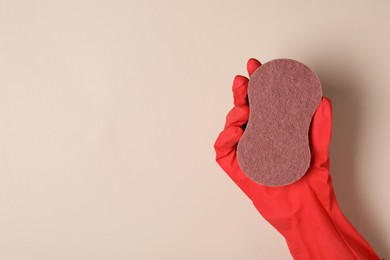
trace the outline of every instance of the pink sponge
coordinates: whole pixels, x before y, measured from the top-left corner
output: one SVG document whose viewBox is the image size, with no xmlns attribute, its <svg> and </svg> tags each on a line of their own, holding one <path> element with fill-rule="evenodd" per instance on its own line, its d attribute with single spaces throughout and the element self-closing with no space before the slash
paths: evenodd
<svg viewBox="0 0 390 260">
<path fill-rule="evenodd" d="M 259 67 L 250 77 L 248 85 L 248 95 L 250 114 L 246 128 L 237 148 L 237 159 L 241 168 L 248 177 L 258 183 L 268 186 L 281 186 L 290 184 L 300 179 L 306 172 L 310 164 L 311 157 L 308 134 L 311 120 L 322 98 L 321 84 L 316 74 L 305 65 L 297 61 L 289 59 L 277 59 L 268 62 Z"/>
</svg>

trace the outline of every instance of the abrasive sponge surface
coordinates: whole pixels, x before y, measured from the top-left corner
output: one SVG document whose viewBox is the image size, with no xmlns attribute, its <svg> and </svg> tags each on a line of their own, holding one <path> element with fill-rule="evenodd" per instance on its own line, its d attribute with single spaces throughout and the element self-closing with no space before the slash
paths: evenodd
<svg viewBox="0 0 390 260">
<path fill-rule="evenodd" d="M 309 131 L 311 120 L 322 98 L 321 84 L 316 74 L 305 65 L 297 61 L 289 59 L 275 59 L 264 64 L 254 71 L 249 80 L 248 87 L 248 98 L 250 113 L 247 125 L 237 147 L 237 158 L 239 165 L 246 175 L 255 182 L 268 186 L 282 186 L 290 184 L 300 179 L 306 172 L 310 164 L 311 158 L 309 142 Z"/>
</svg>

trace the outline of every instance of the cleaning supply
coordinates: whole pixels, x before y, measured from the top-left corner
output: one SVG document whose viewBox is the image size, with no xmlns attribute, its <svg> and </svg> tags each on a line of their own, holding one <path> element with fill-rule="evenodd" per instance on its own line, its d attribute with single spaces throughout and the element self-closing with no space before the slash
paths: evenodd
<svg viewBox="0 0 390 260">
<path fill-rule="evenodd" d="M 246 174 L 237 161 L 237 146 L 244 134 L 252 111 L 252 103 L 248 103 L 247 91 L 249 79 L 243 76 L 237 75 L 234 80 L 233 85 L 234 107 L 227 115 L 225 125 L 214 144 L 217 163 L 251 200 L 258 211 L 286 240 L 290 252 L 295 260 L 376 260 L 380 259 L 373 249 L 352 225 L 343 214 L 338 205 L 333 187 L 329 169 L 329 161 L 328 150 L 330 141 L 332 117 L 330 100 L 323 96 L 311 120 L 308 135 L 310 151 L 310 164 L 306 172 L 294 182 L 286 184 L 291 177 L 287 178 L 280 182 L 276 181 L 272 182 L 272 178 L 266 179 L 274 184 L 283 184 L 287 185 L 267 186 L 252 180 L 258 177 L 252 173 Z M 247 69 L 250 77 L 262 64 L 255 59 L 249 59 Z M 259 148 L 253 149 L 253 153 L 268 153 Z M 263 77 L 271 77 L 271 75 L 265 75 L 265 69 Z M 261 125 L 261 120 L 253 121 Z M 277 165 L 273 162 L 268 162 L 269 165 Z M 263 171 L 260 176 L 267 175 Z M 302 122 L 297 125 L 304 126 Z M 293 156 L 288 160 L 294 160 Z M 301 160 L 298 156 L 295 160 Z M 257 167 L 253 167 L 255 173 Z M 276 73 L 274 77 L 281 74 Z M 268 110 L 260 109 L 264 112 Z M 254 160 L 253 163 L 259 165 Z"/>
<path fill-rule="evenodd" d="M 249 178 L 258 183 L 268 186 L 281 186 L 293 183 L 302 177 L 309 167 L 311 159 L 308 134 L 311 120 L 322 98 L 321 84 L 316 74 L 305 65 L 297 61 L 289 59 L 278 59 L 267 62 L 254 71 L 249 80 L 248 87 L 248 96 L 250 111 L 248 122 L 245 131 L 238 144 L 237 151 L 237 159 L 241 168 Z"/>
</svg>

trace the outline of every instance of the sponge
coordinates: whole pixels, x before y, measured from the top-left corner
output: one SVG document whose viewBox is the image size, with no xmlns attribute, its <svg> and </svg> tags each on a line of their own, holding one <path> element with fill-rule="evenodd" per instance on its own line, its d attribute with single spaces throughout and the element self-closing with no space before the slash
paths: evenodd
<svg viewBox="0 0 390 260">
<path fill-rule="evenodd" d="M 295 60 L 289 59 L 277 59 L 265 63 L 254 71 L 249 80 L 248 87 L 248 98 L 250 113 L 246 127 L 237 147 L 237 161 L 244 173 L 253 181 L 268 186 L 284 186 L 295 182 L 304 176 L 310 165 L 311 158 L 309 142 L 309 131 L 311 120 L 322 98 L 322 90 L 320 81 L 316 74 L 305 65 Z"/>
</svg>

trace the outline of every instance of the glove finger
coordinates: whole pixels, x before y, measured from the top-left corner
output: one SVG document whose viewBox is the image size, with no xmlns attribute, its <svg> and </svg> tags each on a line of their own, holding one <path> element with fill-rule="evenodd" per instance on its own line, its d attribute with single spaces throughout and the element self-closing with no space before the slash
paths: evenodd
<svg viewBox="0 0 390 260">
<path fill-rule="evenodd" d="M 247 78 L 244 76 L 240 75 L 236 75 L 233 82 L 233 86 L 232 88 L 234 101 L 234 105 L 237 106 L 247 105 L 247 101 L 246 98 L 247 94 L 248 78 Z"/>
<path fill-rule="evenodd" d="M 233 88 L 234 105 L 237 106 L 243 105 L 247 105 L 247 98 L 246 100 L 247 95 L 248 79 L 247 77 L 241 75 L 237 75 L 234 80 L 233 83 Z M 254 71 L 259 67 L 261 66 L 261 64 L 257 59 L 251 58 L 250 58 L 247 63 L 247 70 L 250 77 Z"/>
<path fill-rule="evenodd" d="M 229 154 L 233 152 L 235 153 L 235 150 L 236 146 L 242 135 L 244 130 L 242 128 L 238 127 L 230 127 L 221 132 L 215 142 L 214 146 L 216 153 L 216 160 L 223 158 Z"/>
<path fill-rule="evenodd" d="M 249 115 L 249 108 L 246 104 L 245 106 L 236 106 L 232 108 L 226 117 L 225 129 L 233 126 L 237 126 L 241 127 L 242 126 L 248 121 Z"/>
<path fill-rule="evenodd" d="M 329 156 L 328 155 L 328 150 L 331 136 L 332 118 L 332 113 L 331 102 L 327 97 L 323 97 L 315 113 L 311 123 L 310 134 L 310 146 L 312 158 L 311 164 L 317 166 L 322 166 L 326 163 L 328 163 Z"/>
<path fill-rule="evenodd" d="M 254 58 L 250 58 L 247 63 L 247 70 L 250 77 L 254 71 L 259 67 L 262 65 L 258 60 Z"/>
</svg>

